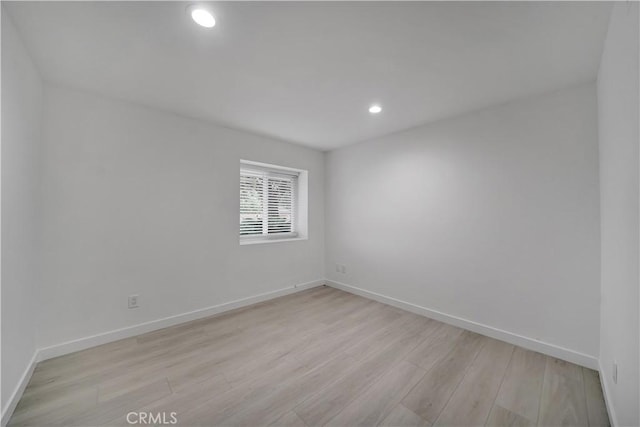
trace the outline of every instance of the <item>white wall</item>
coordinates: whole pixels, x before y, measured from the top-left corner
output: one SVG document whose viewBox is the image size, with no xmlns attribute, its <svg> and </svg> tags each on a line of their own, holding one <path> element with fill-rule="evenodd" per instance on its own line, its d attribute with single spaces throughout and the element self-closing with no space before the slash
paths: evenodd
<svg viewBox="0 0 640 427">
<path fill-rule="evenodd" d="M 593 365 L 598 354 L 599 306 L 599 201 L 595 86 L 590 84 L 482 110 L 327 153 L 326 175 L 326 275 L 330 279 L 556 346 L 586 355 Z M 346 265 L 347 274 L 335 273 L 335 263 Z"/>
<path fill-rule="evenodd" d="M 600 361 L 610 412 L 621 426 L 639 425 L 639 330 L 639 232 L 639 101 L 639 7 L 638 3 L 616 3 L 613 8 L 598 77 L 598 111 L 600 162 L 601 212 L 602 293 Z M 612 367 L 615 360 L 618 364 L 618 381 L 615 385 L 612 378 Z"/>
<path fill-rule="evenodd" d="M 42 100 L 43 88 L 41 79 L 21 41 L 17 32 L 7 13 L 2 9 L 2 133 L 2 163 L 1 167 L 2 195 L 2 275 L 1 279 L 2 287 L 2 413 L 6 411 L 9 400 L 16 389 L 35 352 L 35 301 L 40 269 L 40 167 Z"/>
<path fill-rule="evenodd" d="M 323 278 L 324 218 L 323 189 L 324 157 L 322 152 L 87 93 L 47 85 L 45 92 L 44 125 L 44 278 L 38 343 L 42 347 L 199 309 Z M 240 246 L 238 241 L 239 159 L 244 159 L 309 170 L 309 240 Z M 140 294 L 140 308 L 131 310 L 126 307 L 129 294 Z"/>
</svg>

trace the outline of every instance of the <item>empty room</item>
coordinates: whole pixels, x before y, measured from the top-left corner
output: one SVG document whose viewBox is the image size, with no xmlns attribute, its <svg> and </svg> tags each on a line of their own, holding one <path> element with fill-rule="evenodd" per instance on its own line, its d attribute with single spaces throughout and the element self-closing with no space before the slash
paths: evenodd
<svg viewBox="0 0 640 427">
<path fill-rule="evenodd" d="M 640 306 L 640 33 L 640 2 L 327 1 L 1 1 L 1 426 L 236 426 L 240 427 L 577 426 L 639 427 Z"/>
</svg>

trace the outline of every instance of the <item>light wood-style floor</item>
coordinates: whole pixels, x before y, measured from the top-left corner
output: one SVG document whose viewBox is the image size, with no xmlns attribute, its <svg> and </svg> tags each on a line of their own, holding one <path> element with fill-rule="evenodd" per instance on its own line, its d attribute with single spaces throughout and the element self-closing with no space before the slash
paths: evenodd
<svg viewBox="0 0 640 427">
<path fill-rule="evenodd" d="M 388 426 L 555 425 L 598 426 L 609 425 L 597 372 L 331 288 L 319 287 L 234 311 L 45 361 L 38 365 L 9 425 L 127 425 L 126 414 L 132 411 L 163 413 L 177 412 L 178 425 L 227 426 Z"/>
</svg>

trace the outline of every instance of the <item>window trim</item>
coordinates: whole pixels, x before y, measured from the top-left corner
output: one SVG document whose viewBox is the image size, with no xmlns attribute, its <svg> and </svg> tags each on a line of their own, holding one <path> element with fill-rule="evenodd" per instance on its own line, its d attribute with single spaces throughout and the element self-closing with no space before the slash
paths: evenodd
<svg viewBox="0 0 640 427">
<path fill-rule="evenodd" d="M 293 231 L 284 233 L 264 234 L 239 235 L 239 243 L 243 245 L 247 244 L 268 243 L 290 241 L 307 240 L 307 236 L 301 234 L 299 230 L 299 215 L 300 211 L 299 207 L 300 199 L 300 179 L 302 174 L 306 174 L 306 171 L 298 169 L 270 164 L 244 160 L 240 160 L 240 176 L 253 173 L 260 176 L 279 178 L 295 178 L 293 183 L 292 192 L 292 210 L 291 227 Z M 268 221 L 264 226 L 268 228 Z M 265 210 L 268 206 L 265 202 Z"/>
<path fill-rule="evenodd" d="M 282 238 L 270 239 L 259 238 L 255 239 L 241 239 L 239 243 L 241 246 L 248 245 L 263 244 L 267 244 L 285 242 L 305 241 L 309 238 L 299 236 L 297 237 Z"/>
</svg>

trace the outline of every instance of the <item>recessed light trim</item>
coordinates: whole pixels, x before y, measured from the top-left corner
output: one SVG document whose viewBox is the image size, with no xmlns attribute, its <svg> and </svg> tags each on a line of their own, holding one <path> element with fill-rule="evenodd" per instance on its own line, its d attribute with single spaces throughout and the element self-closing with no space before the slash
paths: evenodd
<svg viewBox="0 0 640 427">
<path fill-rule="evenodd" d="M 381 112 L 382 111 L 382 107 L 378 104 L 374 104 L 370 106 L 368 111 L 372 114 L 377 114 Z"/>
<path fill-rule="evenodd" d="M 216 22 L 214 17 L 212 13 L 208 10 L 202 6 L 192 5 L 187 8 L 187 11 L 193 20 L 195 22 L 199 25 L 206 28 L 211 28 L 215 26 Z"/>
</svg>

